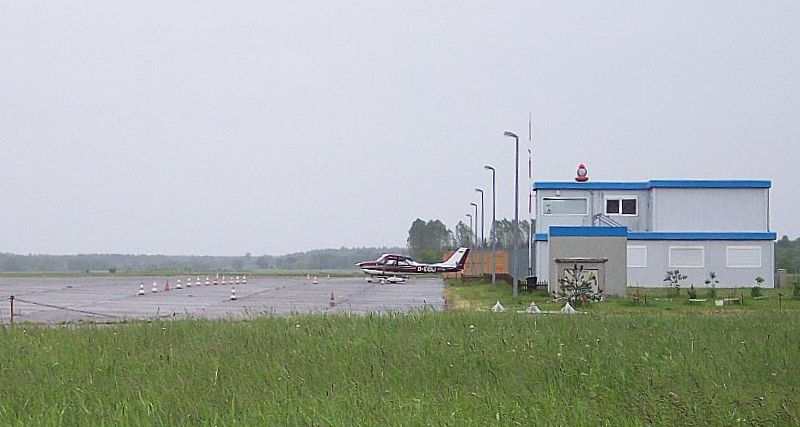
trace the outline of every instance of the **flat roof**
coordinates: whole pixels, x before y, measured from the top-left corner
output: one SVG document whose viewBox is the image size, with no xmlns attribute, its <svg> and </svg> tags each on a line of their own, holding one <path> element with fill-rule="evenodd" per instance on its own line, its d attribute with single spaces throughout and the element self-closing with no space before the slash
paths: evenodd
<svg viewBox="0 0 800 427">
<path fill-rule="evenodd" d="M 642 182 L 588 182 L 582 183 L 570 181 L 554 181 L 536 182 L 532 185 L 534 190 L 544 189 L 575 190 L 587 189 L 592 190 L 648 190 L 652 188 L 746 188 L 767 189 L 771 188 L 771 181 L 767 180 L 651 180 Z"/>
</svg>

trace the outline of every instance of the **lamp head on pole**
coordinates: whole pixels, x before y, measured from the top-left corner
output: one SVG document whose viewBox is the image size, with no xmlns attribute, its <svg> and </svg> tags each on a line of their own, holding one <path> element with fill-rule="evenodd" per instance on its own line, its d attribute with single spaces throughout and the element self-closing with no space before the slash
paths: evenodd
<svg viewBox="0 0 800 427">
<path fill-rule="evenodd" d="M 492 166 L 488 165 L 484 165 L 484 168 L 487 170 L 495 171 L 495 168 Z"/>
<path fill-rule="evenodd" d="M 475 188 L 476 193 L 477 192 L 481 192 L 479 193 L 483 194 L 483 190 L 479 188 Z"/>
<path fill-rule="evenodd" d="M 518 139 L 518 136 L 514 133 L 509 131 L 505 131 L 504 134 L 504 136 L 511 137 Z"/>
<path fill-rule="evenodd" d="M 478 205 L 476 203 L 472 202 L 470 202 L 470 205 L 476 207 L 477 209 Z"/>
</svg>

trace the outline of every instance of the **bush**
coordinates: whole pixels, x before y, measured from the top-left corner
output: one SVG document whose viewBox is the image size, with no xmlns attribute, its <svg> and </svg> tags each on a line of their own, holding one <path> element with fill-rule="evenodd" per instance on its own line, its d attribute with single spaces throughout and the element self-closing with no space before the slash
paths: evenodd
<svg viewBox="0 0 800 427">
<path fill-rule="evenodd" d="M 687 292 L 689 299 L 697 299 L 697 293 L 692 283 L 691 285 Z"/>
<path fill-rule="evenodd" d="M 689 277 L 682 273 L 677 269 L 675 270 L 667 271 L 665 279 L 663 281 L 667 283 L 667 287 L 671 290 L 670 294 L 674 293 L 675 295 L 679 295 L 680 292 L 681 282 Z"/>
<path fill-rule="evenodd" d="M 761 288 L 761 284 L 765 281 L 762 277 L 758 277 L 755 279 L 756 283 L 751 289 L 751 296 L 752 298 L 756 298 L 762 296 Z"/>
</svg>

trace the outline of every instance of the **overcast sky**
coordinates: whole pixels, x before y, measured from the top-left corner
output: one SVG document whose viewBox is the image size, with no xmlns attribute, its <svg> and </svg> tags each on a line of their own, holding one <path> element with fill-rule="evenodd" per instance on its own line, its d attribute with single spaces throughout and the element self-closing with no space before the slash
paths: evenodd
<svg viewBox="0 0 800 427">
<path fill-rule="evenodd" d="M 492 177 L 483 164 L 497 167 L 499 217 L 513 217 L 514 148 L 504 129 L 521 134 L 521 213 L 527 212 L 527 114 L 533 115 L 534 180 L 572 180 L 577 163 L 586 162 L 592 181 L 639 181 L 653 179 L 771 179 L 772 230 L 794 237 L 800 235 L 798 184 L 800 143 L 800 2 L 532 2 L 457 1 L 329 2 L 65 1 L 3 1 L 0 16 L 0 253 L 280 254 L 323 247 L 404 245 L 413 219 L 440 219 L 453 229 L 479 198 L 473 187 L 490 189 Z"/>
</svg>

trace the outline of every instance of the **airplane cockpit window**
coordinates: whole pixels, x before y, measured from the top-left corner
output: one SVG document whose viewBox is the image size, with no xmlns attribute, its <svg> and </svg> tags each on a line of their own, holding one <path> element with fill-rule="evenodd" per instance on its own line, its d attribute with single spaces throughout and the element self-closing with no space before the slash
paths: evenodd
<svg viewBox="0 0 800 427">
<path fill-rule="evenodd" d="M 376 262 L 378 264 L 386 264 L 387 258 L 386 256 L 380 256 Z"/>
<path fill-rule="evenodd" d="M 399 262 L 398 260 L 398 265 L 402 266 L 406 266 L 411 265 L 405 260 L 400 260 Z"/>
<path fill-rule="evenodd" d="M 388 260 L 386 264 L 389 265 L 397 265 L 397 260 L 395 259 L 391 259 L 389 260 Z"/>
</svg>

